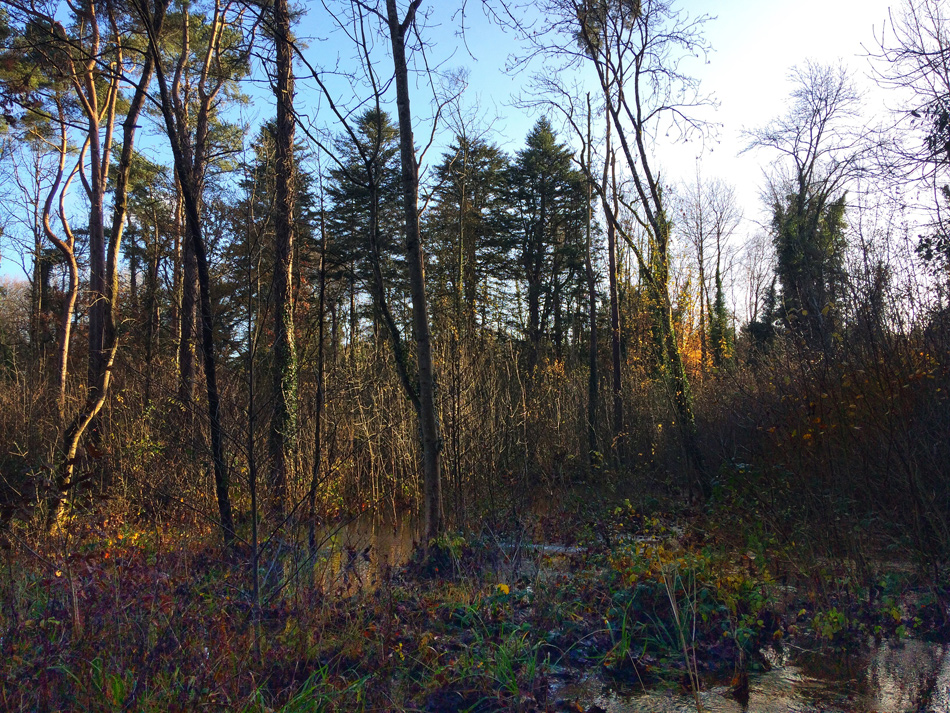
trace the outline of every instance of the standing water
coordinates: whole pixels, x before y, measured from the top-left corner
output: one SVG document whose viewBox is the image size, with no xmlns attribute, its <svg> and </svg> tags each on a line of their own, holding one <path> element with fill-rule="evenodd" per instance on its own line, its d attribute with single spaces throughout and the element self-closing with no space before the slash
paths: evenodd
<svg viewBox="0 0 950 713">
<path fill-rule="evenodd" d="M 333 526 L 324 531 L 318 539 L 321 543 L 320 552 L 314 563 L 315 574 L 326 592 L 336 594 L 351 594 L 362 589 L 372 589 L 384 578 L 388 576 L 389 570 L 408 561 L 419 538 L 419 526 L 414 518 L 365 513 L 348 522 Z"/>
<path fill-rule="evenodd" d="M 773 668 L 765 673 L 750 676 L 749 699 L 746 707 L 732 697 L 728 686 L 716 687 L 702 692 L 701 699 L 705 711 L 715 713 L 947 713 L 950 709 L 950 646 L 911 640 L 874 645 L 862 653 L 825 652 L 797 652 L 780 655 L 769 652 Z M 610 689 L 598 678 L 592 677 L 579 683 L 558 689 L 554 694 L 559 698 L 578 701 L 583 711 L 596 706 L 608 713 L 675 713 L 697 710 L 692 696 L 659 691 L 625 692 Z"/>
<path fill-rule="evenodd" d="M 765 653 L 772 670 L 749 676 L 749 702 L 744 706 L 731 695 L 729 686 L 711 686 L 699 696 L 705 712 L 716 713 L 950 713 L 950 645 L 930 643 L 914 639 L 874 644 L 859 652 L 802 650 L 787 646 L 781 653 L 773 650 Z M 330 528 L 323 533 L 320 553 L 313 567 L 326 592 L 345 595 L 377 586 L 391 570 L 407 562 L 420 535 L 418 522 L 411 518 L 367 513 L 347 523 Z M 695 699 L 690 693 L 655 690 L 621 690 L 607 683 L 595 672 L 581 677 L 578 682 L 555 685 L 550 697 L 576 703 L 570 710 L 601 710 L 607 713 L 677 713 L 696 710 Z M 549 553 L 573 550 L 555 545 L 521 545 L 528 550 L 541 547 Z"/>
</svg>

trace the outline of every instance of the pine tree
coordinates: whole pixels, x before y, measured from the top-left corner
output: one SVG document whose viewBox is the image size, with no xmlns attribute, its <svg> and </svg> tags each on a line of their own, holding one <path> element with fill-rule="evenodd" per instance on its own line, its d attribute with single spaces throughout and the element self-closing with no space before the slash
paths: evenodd
<svg viewBox="0 0 950 713">
<path fill-rule="evenodd" d="M 559 350 L 563 333 L 563 296 L 569 292 L 568 284 L 583 291 L 586 207 L 587 194 L 585 178 L 571 166 L 571 153 L 564 144 L 559 143 L 547 119 L 542 118 L 535 125 L 526 139 L 526 148 L 518 152 L 509 173 L 510 199 L 515 235 L 518 241 L 519 278 L 526 285 L 527 319 L 525 329 L 529 345 L 529 370 L 537 361 L 542 337 L 549 333 Z"/>
<path fill-rule="evenodd" d="M 488 300 L 489 278 L 503 279 L 511 274 L 508 261 L 512 246 L 507 226 L 507 182 L 508 158 L 498 147 L 481 140 L 457 136 L 435 171 L 435 200 L 426 223 L 427 231 L 432 237 L 433 251 L 439 259 L 433 276 L 447 298 L 458 325 L 474 326 L 479 308 Z"/>
<path fill-rule="evenodd" d="M 325 191 L 330 207 L 327 217 L 327 230 L 332 236 L 328 257 L 331 272 L 342 274 L 351 282 L 351 289 L 365 288 L 373 295 L 374 322 L 378 329 L 381 318 L 381 294 L 374 274 L 377 270 L 387 290 L 405 286 L 404 253 L 398 241 L 401 199 L 399 194 L 398 131 L 385 111 L 370 108 L 358 118 L 354 127 L 355 136 L 342 135 L 334 141 L 340 163 L 328 171 Z M 354 325 L 357 315 L 351 315 Z"/>
</svg>

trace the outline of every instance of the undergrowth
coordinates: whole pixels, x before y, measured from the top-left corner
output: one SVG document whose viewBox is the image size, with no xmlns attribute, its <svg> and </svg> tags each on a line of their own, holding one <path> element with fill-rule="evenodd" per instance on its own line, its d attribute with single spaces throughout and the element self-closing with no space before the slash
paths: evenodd
<svg viewBox="0 0 950 713">
<path fill-rule="evenodd" d="M 71 540 L 32 537 L 25 528 L 11 530 L 5 540 L 0 651 L 0 706 L 7 710 L 170 711 L 196 710 L 295 711 L 427 710 L 436 711 L 555 710 L 563 682 L 594 672 L 626 691 L 658 686 L 691 687 L 738 680 L 737 675 L 769 665 L 760 652 L 788 645 L 854 645 L 873 637 L 946 636 L 947 580 L 928 580 L 895 561 L 871 557 L 860 567 L 850 560 L 816 556 L 812 545 L 763 528 L 732 529 L 721 508 L 735 508 L 734 501 L 722 496 L 704 513 L 645 512 L 624 501 L 606 506 L 579 521 L 565 512 L 532 519 L 516 542 L 507 533 L 489 532 L 448 536 L 402 568 L 375 567 L 374 575 L 344 593 L 331 593 L 318 577 L 298 576 L 279 589 L 270 584 L 258 611 L 250 595 L 248 561 L 240 549 L 223 556 L 210 531 L 194 526 L 147 528 L 115 518 L 74 524 Z M 277 568 L 286 574 L 296 571 L 291 551 Z M 560 546 L 549 546 L 552 528 L 562 533 Z"/>
</svg>

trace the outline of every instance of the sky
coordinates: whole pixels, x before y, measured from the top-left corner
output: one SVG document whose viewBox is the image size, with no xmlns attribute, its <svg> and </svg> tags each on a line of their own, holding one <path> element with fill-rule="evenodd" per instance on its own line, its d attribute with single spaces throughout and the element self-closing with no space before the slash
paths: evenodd
<svg viewBox="0 0 950 713">
<path fill-rule="evenodd" d="M 721 179 L 734 186 L 743 218 L 731 241 L 737 248 L 756 233 L 763 233 L 771 217 L 762 196 L 770 163 L 776 158 L 763 150 L 746 151 L 750 140 L 743 133 L 763 126 L 786 112 L 792 84 L 789 80 L 790 69 L 809 61 L 825 64 L 842 62 L 853 74 L 857 87 L 865 93 L 865 110 L 870 124 L 888 112 L 886 104 L 895 100 L 874 85 L 869 54 L 873 53 L 889 16 L 889 9 L 901 0 L 674 0 L 674 5 L 691 17 L 709 15 L 703 31 L 712 49 L 705 62 L 696 59 L 685 67 L 701 81 L 701 92 L 711 96 L 718 107 L 704 112 L 704 118 L 717 127 L 704 141 L 678 142 L 660 135 L 654 162 L 667 186 L 695 181 L 698 169 L 704 179 Z M 491 129 L 486 138 L 512 154 L 523 147 L 525 138 L 540 114 L 518 107 L 518 97 L 523 94 L 533 72 L 548 70 L 536 62 L 520 72 L 506 71 L 512 57 L 525 52 L 517 38 L 489 22 L 480 0 L 465 1 L 464 37 L 461 32 L 463 2 L 424 1 L 419 12 L 427 13 L 422 36 L 432 44 L 429 61 L 444 70 L 462 66 L 468 72 L 468 85 L 462 101 L 478 124 Z M 333 66 L 338 59 L 346 65 L 346 51 L 318 31 L 319 16 L 311 16 L 300 29 L 301 34 L 312 33 L 312 56 L 325 66 Z M 425 114 L 431 91 L 419 82 L 413 89 L 413 111 L 420 117 Z M 451 136 L 447 131 L 436 142 L 425 159 L 429 165 L 436 162 Z M 743 289 L 737 286 L 732 298 L 734 310 L 743 311 Z M 425 142 L 427 126 L 421 119 L 414 132 L 417 144 Z M 556 128 L 561 120 L 555 113 L 551 118 Z M 563 130 L 562 140 L 570 140 L 569 131 Z M 389 58 L 381 57 L 381 68 Z"/>
<path fill-rule="evenodd" d="M 748 144 L 741 131 L 763 126 L 772 118 L 784 114 L 791 85 L 788 80 L 789 70 L 807 60 L 829 63 L 841 61 L 853 70 L 858 86 L 865 89 L 867 109 L 870 115 L 885 111 L 886 97 L 873 85 L 868 53 L 873 51 L 892 2 L 888 0 L 797 0 L 793 2 L 738 0 L 721 0 L 714 2 L 691 0 L 685 6 L 697 10 L 713 6 L 718 19 L 708 24 L 708 37 L 715 51 L 700 75 L 705 88 L 716 96 L 720 103 L 714 119 L 722 125 L 720 143 L 702 157 L 704 175 L 720 177 L 734 184 L 749 217 L 757 216 L 760 208 L 759 192 L 763 184 L 763 167 L 771 159 L 767 153 L 756 151 L 740 154 Z M 695 151 L 688 147 L 670 153 L 684 179 L 694 175 Z"/>
<path fill-rule="evenodd" d="M 760 191 L 764 183 L 763 170 L 772 157 L 760 151 L 741 153 L 748 143 L 741 131 L 761 126 L 784 112 L 790 85 L 787 80 L 789 69 L 809 59 L 824 62 L 844 61 L 854 72 L 859 84 L 867 88 L 869 113 L 882 112 L 883 94 L 873 88 L 867 51 L 872 50 L 894 0 L 681 0 L 677 5 L 692 16 L 707 14 L 714 16 L 704 28 L 713 50 L 706 64 L 696 60 L 689 69 L 702 80 L 702 90 L 715 98 L 719 108 L 705 117 L 721 126 L 714 140 L 657 146 L 657 161 L 666 183 L 694 180 L 700 158 L 703 178 L 720 178 L 734 185 L 746 219 L 736 236 L 740 240 L 757 229 L 756 222 L 764 220 Z M 468 86 L 462 102 L 490 132 L 486 138 L 512 153 L 520 148 L 538 116 L 514 105 L 517 96 L 528 82 L 530 71 L 541 69 L 536 63 L 526 72 L 512 74 L 505 71 L 510 56 L 520 50 L 517 39 L 489 22 L 479 0 L 466 2 L 464 43 L 461 34 L 463 2 L 425 0 L 419 11 L 427 14 L 423 36 L 434 43 L 430 58 L 444 69 L 462 67 L 468 71 Z M 304 55 L 316 66 L 328 68 L 353 64 L 352 45 L 330 31 L 330 24 L 315 3 L 296 31 L 308 44 Z M 327 124 L 325 106 L 304 76 L 306 69 L 298 65 L 298 110 L 318 126 Z M 253 100 L 243 111 L 245 119 L 253 123 L 269 119 L 273 112 L 273 96 L 264 82 L 246 86 Z M 426 115 L 431 94 L 424 85 L 413 86 L 413 114 Z M 426 160 L 434 163 L 450 138 L 448 131 L 438 137 Z M 0 274 L 18 275 L 17 259 L 11 260 L 7 244 Z M 418 145 L 428 140 L 426 123 L 421 121 L 415 130 Z M 387 72 L 384 42 L 379 42 L 380 75 Z M 151 138 L 142 136 L 143 145 L 160 146 L 154 131 Z M 343 89 L 330 77 L 331 87 Z"/>
<path fill-rule="evenodd" d="M 784 113 L 792 85 L 788 79 L 790 69 L 808 60 L 824 63 L 842 62 L 853 72 L 857 86 L 864 91 L 868 119 L 885 114 L 889 97 L 875 86 L 868 54 L 874 50 L 892 6 L 896 8 L 901 0 L 673 0 L 688 16 L 710 15 L 704 31 L 712 50 L 707 62 L 693 61 L 688 70 L 701 79 L 701 90 L 714 98 L 719 108 L 705 112 L 705 118 L 719 127 L 704 142 L 666 142 L 656 147 L 656 162 L 666 184 L 694 181 L 699 164 L 704 179 L 720 178 L 733 185 L 745 218 L 734 239 L 740 243 L 769 220 L 761 195 L 767 169 L 774 157 L 762 150 L 745 151 L 749 142 L 742 132 L 760 127 Z M 488 20 L 479 0 L 464 2 L 464 42 L 461 36 L 463 2 L 424 1 L 419 11 L 426 14 L 424 38 L 432 42 L 430 60 L 444 70 L 462 66 L 469 74 L 463 102 L 484 127 L 492 128 L 487 138 L 512 154 L 524 146 L 524 139 L 539 115 L 517 106 L 517 99 L 529 82 L 531 73 L 543 67 L 535 62 L 519 74 L 505 71 L 511 57 L 524 51 L 513 34 L 506 34 Z M 303 21 L 299 34 L 311 37 L 309 56 L 326 67 L 350 58 L 326 30 L 325 19 L 315 14 Z M 424 115 L 431 92 L 422 83 L 413 87 L 413 114 Z M 450 138 L 448 131 L 437 139 L 426 158 L 431 165 Z M 427 127 L 421 120 L 415 135 L 417 143 L 425 143 Z M 551 116 L 557 128 L 559 117 Z"/>
<path fill-rule="evenodd" d="M 719 125 L 718 135 L 703 144 L 695 142 L 658 146 L 658 161 L 667 182 L 695 180 L 697 159 L 701 159 L 704 178 L 721 178 L 734 185 L 749 222 L 761 219 L 760 191 L 764 184 L 763 169 L 772 157 L 760 151 L 742 153 L 749 143 L 742 135 L 743 130 L 758 128 L 784 112 L 791 85 L 788 80 L 789 70 L 807 60 L 828 63 L 842 61 L 853 71 L 858 85 L 866 90 L 869 115 L 885 111 L 886 97 L 873 86 L 868 52 L 873 50 L 894 0 L 685 0 L 678 5 L 691 16 L 707 14 L 713 17 L 704 28 L 713 50 L 706 65 L 696 60 L 689 69 L 701 80 L 702 91 L 713 96 L 719 108 L 706 114 L 709 120 Z M 511 75 L 504 72 L 506 58 L 519 49 L 513 36 L 500 37 L 497 28 L 488 25 L 478 4 L 468 3 L 466 40 L 472 56 L 459 49 L 451 61 L 469 67 L 470 93 L 477 96 L 486 120 L 497 112 L 495 141 L 508 151 L 518 150 L 537 117 L 512 106 L 513 98 L 527 81 L 527 74 Z M 435 33 L 438 45 L 457 46 L 460 40 L 454 35 L 457 24 L 444 23 Z"/>
</svg>

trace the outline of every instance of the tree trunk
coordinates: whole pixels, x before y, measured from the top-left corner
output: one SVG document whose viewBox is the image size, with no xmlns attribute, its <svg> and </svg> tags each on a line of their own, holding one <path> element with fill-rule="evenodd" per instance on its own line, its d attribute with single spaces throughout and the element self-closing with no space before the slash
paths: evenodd
<svg viewBox="0 0 950 713">
<path fill-rule="evenodd" d="M 275 258 L 272 285 L 274 321 L 273 372 L 274 408 L 270 432 L 272 464 L 271 473 L 275 510 L 280 520 L 286 506 L 288 483 L 292 480 L 297 440 L 297 369 L 294 330 L 294 311 L 292 289 L 294 242 L 294 121 L 294 84 L 290 38 L 290 18 L 287 0 L 276 0 L 274 4 L 274 37 L 276 53 L 276 157 L 275 178 L 276 185 L 274 250 Z"/>
<path fill-rule="evenodd" d="M 585 265 L 588 292 L 589 310 L 589 347 L 588 412 L 587 422 L 588 440 L 588 467 L 593 464 L 593 454 L 598 451 L 597 442 L 597 430 L 599 402 L 598 355 L 597 304 L 596 282 L 592 259 L 591 224 L 593 218 L 589 208 L 588 218 Z"/>
<path fill-rule="evenodd" d="M 171 146 L 180 183 L 186 219 L 187 235 L 195 254 L 199 291 L 203 351 L 216 497 L 225 546 L 233 546 L 235 535 L 229 493 L 229 480 L 223 445 L 223 433 L 220 420 L 220 400 L 216 379 L 216 360 L 214 342 L 213 316 L 210 294 L 210 277 L 206 252 L 200 224 L 199 189 L 194 180 L 194 164 L 189 165 L 185 150 L 189 145 L 186 125 L 177 126 L 173 112 L 173 101 L 161 62 L 156 62 L 155 70 L 161 97 L 160 107 Z M 141 5 L 136 6 L 148 32 L 151 49 L 158 57 L 158 32 L 148 11 Z"/>
<path fill-rule="evenodd" d="M 593 267 L 592 225 L 593 221 L 592 196 L 593 190 L 590 177 L 592 173 L 592 154 L 591 109 L 590 94 L 587 93 L 587 132 L 585 170 L 588 181 L 585 267 L 588 292 L 589 312 L 589 346 L 588 415 L 587 419 L 588 447 L 587 465 L 590 469 L 594 464 L 594 455 L 597 451 L 597 429 L 599 402 L 598 356 L 597 307 L 596 278 Z"/>
<path fill-rule="evenodd" d="M 74 467 L 79 444 L 87 429 L 91 430 L 93 439 L 99 440 L 98 418 L 106 399 L 118 343 L 115 320 L 118 289 L 118 256 L 127 210 L 127 187 L 133 152 L 136 125 L 151 78 L 157 49 L 154 45 L 145 54 L 145 62 L 123 123 L 123 145 L 114 187 L 112 224 L 107 247 L 104 223 L 104 199 L 108 180 L 119 83 L 124 62 L 121 41 L 114 48 L 114 73 L 106 93 L 104 106 L 100 108 L 95 71 L 100 42 L 98 19 L 93 5 L 90 22 L 93 51 L 85 66 L 81 82 L 75 77 L 72 83 L 88 121 L 87 145 L 90 152 L 90 177 L 84 183 L 90 204 L 89 232 L 90 264 L 89 352 L 87 394 L 85 404 L 66 429 L 64 436 L 64 460 L 56 479 L 48 514 L 48 523 L 53 530 L 62 524 L 68 492 L 74 485 Z M 68 251 L 57 243 L 70 264 L 70 291 L 61 317 L 60 338 L 60 403 L 63 408 L 72 316 L 78 287 L 78 268 L 73 250 L 74 239 L 69 235 Z M 168 0 L 157 0 L 154 13 L 155 32 L 160 32 Z M 118 29 L 114 16 L 109 15 L 113 31 L 118 37 Z M 105 125 L 105 138 L 100 140 L 99 131 Z M 65 224 L 64 211 L 61 203 L 61 218 Z"/>
<path fill-rule="evenodd" d="M 698 252 L 699 305 L 700 321 L 700 373 L 701 381 L 705 381 L 708 361 L 708 325 L 712 323 L 708 316 L 710 312 L 708 305 L 708 291 L 706 287 L 706 278 L 704 260 L 704 233 L 701 225 L 697 244 Z"/>
<path fill-rule="evenodd" d="M 63 528 L 67 514 L 66 501 L 75 483 L 75 466 L 80 442 L 89 425 L 98 415 L 106 400 L 118 341 L 113 341 L 104 352 L 103 368 L 98 382 L 87 390 L 87 397 L 83 407 L 76 415 L 66 429 L 63 437 L 64 449 L 64 459 L 55 479 L 55 486 L 48 500 L 47 527 L 50 532 L 55 532 Z"/>
<path fill-rule="evenodd" d="M 426 536 L 430 540 L 439 536 L 444 528 L 441 487 L 440 460 L 441 446 L 434 394 L 435 387 L 425 286 L 423 253 L 421 245 L 418 206 L 418 174 L 412 130 L 407 62 L 405 51 L 405 33 L 412 24 L 421 0 L 413 0 L 402 24 L 398 18 L 395 0 L 386 1 L 395 72 L 401 151 L 401 170 L 405 219 L 407 263 L 412 305 L 413 326 L 417 352 L 419 416 L 423 450 L 423 484 L 424 516 Z"/>
<path fill-rule="evenodd" d="M 692 396 L 680 349 L 676 342 L 671 310 L 666 310 L 667 316 L 663 330 L 668 388 L 672 391 L 672 399 L 677 415 L 677 419 L 690 474 L 690 486 L 694 494 L 708 500 L 712 493 L 711 485 L 705 465 L 705 461 L 699 445 L 698 432 L 692 407 Z"/>
<path fill-rule="evenodd" d="M 180 343 L 181 335 L 181 316 L 183 296 L 183 228 L 184 220 L 180 181 L 175 170 L 174 181 L 176 200 L 174 212 L 172 265 L 172 298 L 169 313 L 169 321 L 171 325 L 171 340 L 177 347 Z"/>
<path fill-rule="evenodd" d="M 316 370 L 316 392 L 314 438 L 314 453 L 311 476 L 311 484 L 308 495 L 309 514 L 308 533 L 308 545 L 311 556 L 316 555 L 316 493 L 322 476 L 323 458 L 323 417 L 325 393 L 324 377 L 326 290 L 326 258 L 327 242 L 325 220 L 325 213 L 321 206 L 320 225 L 320 255 L 318 312 L 317 317 L 319 321 L 318 332 L 318 346 Z"/>
<path fill-rule="evenodd" d="M 69 275 L 69 283 L 61 311 L 58 338 L 58 368 L 57 409 L 60 422 L 64 422 L 69 357 L 72 323 L 79 290 L 79 267 L 75 252 L 75 237 L 70 228 L 65 213 L 65 198 L 72 180 L 79 169 L 85 155 L 85 144 L 74 170 L 67 179 L 60 193 L 59 214 L 66 239 L 58 237 L 52 227 L 50 220 L 54 198 L 59 190 L 64 173 L 68 145 L 64 110 L 61 102 L 57 101 L 58 115 L 60 126 L 59 164 L 56 176 L 47 196 L 42 215 L 43 230 L 47 237 L 59 251 L 68 267 Z"/>
<path fill-rule="evenodd" d="M 118 293 L 118 266 L 121 243 L 128 209 L 128 185 L 134 153 L 134 142 L 137 125 L 153 75 L 155 58 L 151 52 L 146 52 L 144 65 L 130 102 L 123 124 L 123 140 L 121 153 L 114 179 L 112 224 L 109 239 L 105 269 L 104 297 L 111 316 L 105 320 L 106 330 L 115 329 L 116 302 Z M 159 0 L 157 12 L 161 14 L 159 22 L 163 21 L 167 0 Z M 112 343 L 116 337 L 107 331 L 105 335 L 106 343 Z M 135 296 L 133 292 L 132 298 L 134 303 Z"/>
<path fill-rule="evenodd" d="M 178 370 L 179 374 L 178 399 L 181 404 L 190 407 L 194 399 L 195 377 L 195 333 L 197 290 L 197 282 L 196 277 L 197 267 L 193 242 L 187 234 L 189 227 L 186 220 L 186 235 L 182 253 L 181 306 L 180 313 L 178 351 Z M 179 178 L 179 184 L 183 185 L 184 181 Z"/>
<path fill-rule="evenodd" d="M 34 226 L 34 239 L 32 277 L 30 283 L 30 308 L 29 339 L 30 349 L 34 357 L 38 359 L 40 355 L 40 329 L 43 306 L 43 264 L 44 260 L 42 236 L 39 230 L 39 226 Z"/>
<path fill-rule="evenodd" d="M 607 231 L 609 294 L 611 335 L 612 371 L 612 401 L 614 446 L 618 462 L 623 463 L 626 457 L 624 445 L 625 431 L 622 391 L 622 352 L 617 260 L 617 241 L 615 221 L 609 218 Z M 613 186 L 612 193 L 616 202 L 616 190 L 615 171 L 615 162 L 610 143 L 611 126 L 608 121 L 606 144 L 607 157 L 605 160 L 602 183 L 604 190 L 602 196 L 605 212 L 610 216 L 616 216 L 616 204 L 611 210 L 607 204 L 607 186 Z M 612 175 L 612 179 L 608 184 L 608 177 Z"/>
<path fill-rule="evenodd" d="M 157 347 L 157 338 L 159 330 L 158 297 L 158 282 L 160 242 L 157 217 L 153 215 L 155 220 L 153 242 L 150 250 L 147 249 L 147 270 L 144 287 L 146 292 L 144 309 L 146 314 L 146 361 L 144 398 L 146 409 L 151 404 L 152 372 L 152 363 Z"/>
<path fill-rule="evenodd" d="M 96 5 L 92 5 L 90 15 L 92 46 L 82 77 L 82 87 L 76 81 L 76 88 L 87 119 L 90 159 L 89 165 L 90 173 L 88 181 L 84 181 L 90 206 L 88 231 L 89 239 L 88 390 L 95 390 L 110 380 L 102 378 L 109 356 L 111 336 L 108 331 L 114 320 L 114 307 L 108 265 L 104 219 L 104 204 L 108 183 L 119 81 L 123 62 L 120 48 L 114 66 L 117 70 L 104 97 L 104 105 L 100 104 L 101 89 L 98 85 L 96 73 L 101 37 Z M 117 186 L 116 202 L 120 212 L 124 207 L 123 186 Z M 131 147 L 135 132 L 123 141 Z M 93 438 L 97 439 L 102 435 L 93 427 Z M 115 243 L 115 236 L 110 236 L 110 243 Z M 94 421 L 99 408 L 89 421 Z M 129 111 L 136 110 L 134 103 Z M 99 135 L 104 127 L 104 136 Z"/>
</svg>

